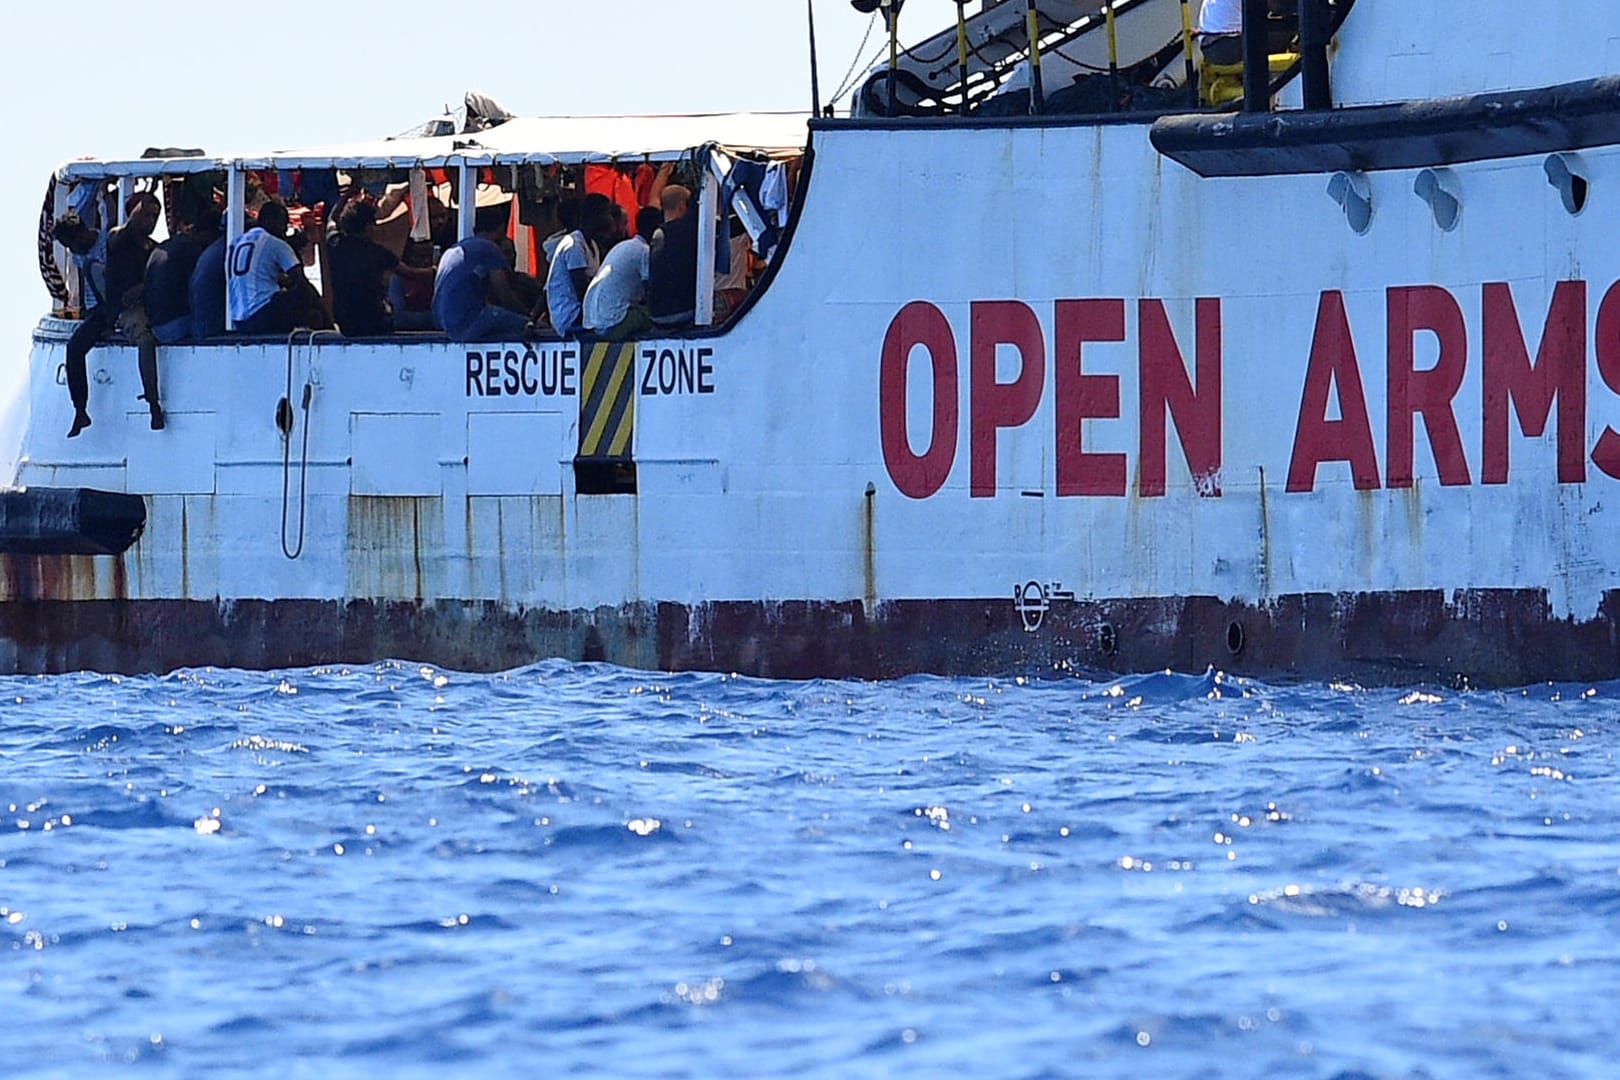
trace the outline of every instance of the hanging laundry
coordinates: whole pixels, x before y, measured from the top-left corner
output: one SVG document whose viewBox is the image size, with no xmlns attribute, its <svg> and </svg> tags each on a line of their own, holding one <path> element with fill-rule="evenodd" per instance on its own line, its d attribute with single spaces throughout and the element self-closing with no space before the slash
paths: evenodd
<svg viewBox="0 0 1620 1080">
<path fill-rule="evenodd" d="M 634 185 L 630 179 L 616 167 L 607 165 L 587 165 L 585 169 L 585 194 L 602 194 L 624 209 L 629 220 L 633 223 L 640 206 Z"/>
<path fill-rule="evenodd" d="M 785 227 L 789 200 L 788 166 L 781 162 L 774 162 L 766 167 L 765 174 L 760 191 L 761 208 L 774 217 L 774 222 L 779 228 Z"/>
<path fill-rule="evenodd" d="M 641 206 L 657 206 L 654 190 L 659 172 L 649 163 L 644 163 L 637 168 L 634 179 L 634 184 L 637 202 Z"/>
</svg>

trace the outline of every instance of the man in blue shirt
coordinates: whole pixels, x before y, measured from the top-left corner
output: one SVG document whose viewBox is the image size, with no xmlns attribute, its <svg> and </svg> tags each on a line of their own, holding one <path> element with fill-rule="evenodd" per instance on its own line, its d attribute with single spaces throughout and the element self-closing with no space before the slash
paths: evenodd
<svg viewBox="0 0 1620 1080">
<path fill-rule="evenodd" d="M 226 281 L 225 268 L 227 241 L 222 233 L 200 255 L 190 277 L 188 288 L 192 321 L 191 332 L 195 338 L 208 338 L 222 336 L 226 330 Z"/>
<path fill-rule="evenodd" d="M 454 341 L 467 342 L 521 340 L 532 327 L 511 287 L 511 264 L 496 242 L 507 233 L 510 204 L 481 208 L 476 211 L 473 235 L 443 253 L 436 277 L 432 307 L 435 324 Z"/>
</svg>

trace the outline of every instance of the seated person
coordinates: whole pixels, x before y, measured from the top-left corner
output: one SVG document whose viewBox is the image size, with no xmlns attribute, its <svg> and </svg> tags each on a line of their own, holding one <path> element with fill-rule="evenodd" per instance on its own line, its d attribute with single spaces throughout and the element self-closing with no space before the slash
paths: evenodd
<svg viewBox="0 0 1620 1080">
<path fill-rule="evenodd" d="M 660 197 L 665 222 L 659 232 L 662 240 L 653 245 L 650 257 L 647 295 L 649 312 L 655 325 L 665 328 L 691 324 L 695 320 L 698 249 L 698 215 L 690 212 L 691 192 L 682 185 L 668 185 Z"/>
<path fill-rule="evenodd" d="M 728 318 L 744 303 L 750 288 L 750 276 L 751 242 L 743 222 L 733 214 L 730 219 L 729 253 L 730 271 L 724 274 L 717 273 L 715 283 L 716 318 L 721 321 Z"/>
<path fill-rule="evenodd" d="M 557 208 L 557 220 L 561 228 L 546 237 L 542 244 L 541 249 L 548 265 L 555 257 L 556 248 L 563 238 L 578 230 L 582 221 L 582 201 L 576 196 L 568 196 L 559 200 Z"/>
<path fill-rule="evenodd" d="M 221 214 L 217 206 L 205 205 L 196 211 L 197 221 L 158 245 L 148 258 L 144 275 L 144 303 L 153 335 L 160 344 L 169 345 L 194 337 L 194 327 L 191 282 L 201 257 L 219 238 Z M 218 283 L 223 291 L 223 246 L 221 246 Z"/>
<path fill-rule="evenodd" d="M 617 238 L 613 202 L 600 194 L 591 194 L 584 199 L 582 212 L 584 224 L 582 228 L 569 233 L 558 242 L 548 268 L 546 294 L 551 326 L 556 333 L 563 335 L 575 332 L 581 327 L 582 301 L 590 282 L 600 268 L 602 247 L 611 245 Z"/>
<path fill-rule="evenodd" d="M 188 287 L 192 337 L 200 339 L 222 336 L 226 331 L 226 315 L 227 309 L 225 263 L 227 241 L 222 231 L 200 254 L 189 280 Z"/>
<path fill-rule="evenodd" d="M 403 254 L 390 283 L 389 298 L 396 330 L 415 331 L 427 331 L 435 329 L 432 313 L 432 305 L 435 270 L 433 259 L 433 244 L 431 240 L 406 240 Z"/>
<path fill-rule="evenodd" d="M 339 216 L 337 237 L 333 240 L 330 255 L 336 320 L 341 331 L 349 337 L 386 335 L 393 332 L 394 322 L 388 300 L 389 282 L 400 260 L 370 238 L 379 205 L 368 198 L 356 197 L 346 202 Z"/>
<path fill-rule="evenodd" d="M 587 288 L 583 302 L 583 321 L 585 328 L 609 340 L 626 340 L 652 328 L 652 322 L 643 303 L 649 270 L 650 242 L 662 222 L 662 213 L 654 208 L 642 208 L 637 214 L 635 235 L 614 246 Z"/>
<path fill-rule="evenodd" d="M 228 309 L 238 332 L 257 335 L 284 334 L 299 326 L 318 326 L 325 322 L 323 314 L 316 314 L 321 301 L 303 274 L 303 263 L 288 239 L 288 210 L 279 202 L 269 201 L 260 207 L 257 223 L 228 247 L 226 288 Z"/>
<path fill-rule="evenodd" d="M 1243 63 L 1243 0 L 1203 0 L 1198 19 L 1199 45 L 1206 63 L 1219 66 L 1239 65 Z"/>
<path fill-rule="evenodd" d="M 1203 0 L 1198 25 L 1200 48 L 1207 63 L 1220 66 L 1243 65 L 1243 0 Z M 1293 7 L 1292 0 L 1269 0 L 1266 27 L 1268 52 L 1283 52 L 1292 49 L 1297 33 L 1297 8 Z"/>
<path fill-rule="evenodd" d="M 144 301 L 144 270 L 154 246 L 150 236 L 163 212 L 158 198 L 150 192 L 138 192 L 127 199 L 125 224 L 105 232 L 89 228 L 72 215 L 55 223 L 53 237 L 71 251 L 82 275 L 85 318 L 67 343 L 65 374 L 75 414 L 68 438 L 76 437 L 92 422 L 87 410 L 88 382 L 86 367 L 88 353 L 115 326 L 138 348 L 138 368 L 143 388 L 141 399 L 148 403 L 153 431 L 164 428 L 164 415 L 158 399 L 157 342 L 149 326 Z"/>
<path fill-rule="evenodd" d="M 509 235 L 503 235 L 497 242 L 511 271 L 510 282 L 515 299 L 522 310 L 532 311 L 543 303 L 544 287 L 541 282 L 532 275 L 517 268 L 518 255 L 515 243 Z"/>
<path fill-rule="evenodd" d="M 432 309 L 435 322 L 453 341 L 470 342 L 518 340 L 531 331 L 530 321 L 520 310 L 510 282 L 511 268 L 497 241 L 507 233 L 510 203 L 476 209 L 474 221 L 474 235 L 456 244 L 443 254 L 435 280 Z"/>
</svg>

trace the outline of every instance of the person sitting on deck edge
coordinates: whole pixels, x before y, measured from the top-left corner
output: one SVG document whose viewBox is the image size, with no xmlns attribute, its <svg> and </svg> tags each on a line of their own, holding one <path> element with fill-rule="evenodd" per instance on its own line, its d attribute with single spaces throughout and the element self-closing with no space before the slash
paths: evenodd
<svg viewBox="0 0 1620 1080">
<path fill-rule="evenodd" d="M 71 215 L 59 220 L 53 230 L 54 238 L 72 252 L 82 274 L 85 310 L 83 320 L 67 344 L 66 376 L 75 416 L 67 437 L 76 437 L 92 422 L 87 410 L 88 393 L 87 358 L 89 351 L 116 325 L 138 347 L 140 375 L 144 391 L 140 398 L 148 403 L 153 431 L 164 428 L 164 420 L 158 393 L 156 342 L 148 325 L 142 293 L 145 266 L 153 246 L 150 237 L 161 214 L 161 204 L 149 191 L 132 194 L 126 204 L 127 222 L 104 235 Z"/>
</svg>

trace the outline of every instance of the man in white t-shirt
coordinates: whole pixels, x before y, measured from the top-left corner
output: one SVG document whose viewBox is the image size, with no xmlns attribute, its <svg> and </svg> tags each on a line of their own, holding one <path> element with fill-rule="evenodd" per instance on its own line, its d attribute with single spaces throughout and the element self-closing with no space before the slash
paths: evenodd
<svg viewBox="0 0 1620 1080">
<path fill-rule="evenodd" d="M 289 219 L 285 206 L 269 201 L 260 208 L 256 226 L 237 238 L 229 247 L 226 260 L 227 304 L 237 332 L 248 334 L 285 334 L 296 325 L 296 303 L 292 289 L 303 279 L 301 261 L 285 238 Z"/>
<path fill-rule="evenodd" d="M 1198 20 L 1199 42 L 1204 58 L 1208 63 L 1223 66 L 1243 63 L 1242 33 L 1243 29 L 1243 0 L 1203 0 Z"/>
<path fill-rule="evenodd" d="M 546 296 L 552 329 L 562 336 L 580 330 L 584 294 L 601 265 L 600 247 L 615 241 L 613 203 L 604 196 L 593 194 L 586 197 L 582 214 L 583 228 L 570 233 L 559 241 L 549 265 L 546 283 Z"/>
<path fill-rule="evenodd" d="M 1244 0 L 1203 0 L 1199 18 L 1200 48 L 1207 63 L 1225 66 L 1240 65 L 1244 62 L 1243 47 Z M 1297 12 L 1292 0 L 1267 0 L 1266 17 L 1258 31 L 1266 36 L 1268 52 L 1283 52 L 1294 48 L 1297 35 Z"/>
<path fill-rule="evenodd" d="M 652 328 L 652 321 L 645 307 L 645 287 L 649 272 L 650 242 L 663 220 L 661 210 L 645 206 L 637 214 L 635 235 L 617 244 L 606 257 L 586 291 L 583 303 L 583 323 L 585 328 L 608 340 L 624 341 Z"/>
</svg>

